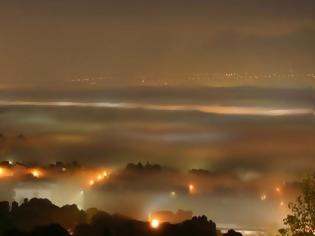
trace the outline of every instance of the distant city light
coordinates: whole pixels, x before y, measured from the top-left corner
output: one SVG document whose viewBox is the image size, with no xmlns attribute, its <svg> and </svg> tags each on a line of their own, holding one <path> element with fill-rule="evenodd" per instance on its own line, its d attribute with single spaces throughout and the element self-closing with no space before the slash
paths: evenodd
<svg viewBox="0 0 315 236">
<path fill-rule="evenodd" d="M 152 219 L 150 223 L 151 227 L 154 229 L 158 229 L 160 225 L 160 221 L 157 219 Z"/>
<path fill-rule="evenodd" d="M 189 184 L 188 188 L 190 193 L 193 193 L 195 190 L 195 186 L 193 184 Z"/>
<path fill-rule="evenodd" d="M 266 194 L 262 194 L 264 195 L 261 195 L 261 200 L 264 201 L 267 199 L 267 195 Z"/>
<path fill-rule="evenodd" d="M 72 229 L 70 228 L 68 229 L 67 230 L 70 235 L 71 235 L 75 234 L 74 233 Z"/>
</svg>

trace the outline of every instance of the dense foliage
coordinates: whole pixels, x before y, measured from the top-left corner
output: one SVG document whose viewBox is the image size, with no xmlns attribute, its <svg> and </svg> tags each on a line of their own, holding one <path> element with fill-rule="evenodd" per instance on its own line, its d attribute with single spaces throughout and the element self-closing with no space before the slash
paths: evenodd
<svg viewBox="0 0 315 236">
<path fill-rule="evenodd" d="M 284 223 L 286 227 L 280 230 L 279 231 L 282 236 L 315 236 L 315 172 L 313 175 L 307 178 L 301 182 L 301 194 L 294 203 L 290 203 L 289 206 L 291 213 L 284 219 Z"/>
</svg>

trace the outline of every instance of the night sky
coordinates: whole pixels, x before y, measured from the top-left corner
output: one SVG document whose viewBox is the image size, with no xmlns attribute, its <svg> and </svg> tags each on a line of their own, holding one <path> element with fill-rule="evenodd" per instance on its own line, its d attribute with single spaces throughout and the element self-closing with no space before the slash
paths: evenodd
<svg viewBox="0 0 315 236">
<path fill-rule="evenodd" d="M 314 97 L 315 73 L 315 2 L 311 0 L 287 1 L 283 0 L 157 1 L 47 1 L 21 1 L 11 0 L 0 2 L 0 134 L 0 159 L 46 166 L 57 161 L 68 162 L 77 161 L 88 168 L 103 167 L 116 171 L 109 183 L 99 187 L 86 205 L 93 206 L 143 219 L 149 211 L 186 209 L 198 214 L 205 214 L 219 223 L 253 228 L 268 227 L 281 223 L 288 201 L 296 194 L 296 181 L 315 170 L 315 141 Z M 162 165 L 162 172 L 158 174 L 148 172 L 136 174 L 135 178 L 127 178 L 124 173 L 126 164 L 140 162 Z M 194 183 L 195 194 L 187 194 L 184 188 Z M 176 200 L 168 198 L 169 192 L 176 192 Z M 0 197 L 4 183 L 0 177 Z"/>
<path fill-rule="evenodd" d="M 244 0 L 230 1 L 225 0 L 213 1 L 83 1 L 24 1 L 1 1 L 0 16 L 0 26 L 1 32 L 0 47 L 1 83 L 8 86 L 48 85 L 53 86 L 68 80 L 86 77 L 98 77 L 115 76 L 115 84 L 135 84 L 134 76 L 166 76 L 171 81 L 181 82 L 184 75 L 198 73 L 226 72 L 275 73 L 294 71 L 295 72 L 314 73 L 315 28 L 314 0 L 291 1 L 287 0 L 273 1 Z"/>
</svg>

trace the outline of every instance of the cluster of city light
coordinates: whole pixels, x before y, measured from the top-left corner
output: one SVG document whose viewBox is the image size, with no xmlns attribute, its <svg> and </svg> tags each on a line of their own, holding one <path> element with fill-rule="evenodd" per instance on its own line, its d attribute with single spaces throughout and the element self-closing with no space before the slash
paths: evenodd
<svg viewBox="0 0 315 236">
<path fill-rule="evenodd" d="M 92 187 L 93 186 L 98 183 L 102 183 L 105 179 L 109 177 L 109 172 L 103 170 L 103 171 L 96 173 L 93 177 L 88 180 L 88 186 Z M 30 175 L 34 178 L 42 178 L 46 176 L 46 174 L 44 170 L 40 168 L 27 168 L 24 173 Z M 0 179 L 5 177 L 9 177 L 14 175 L 14 171 L 9 168 L 4 167 L 0 167 Z M 274 192 L 279 196 L 279 204 L 280 208 L 285 206 L 285 202 L 282 198 L 283 192 L 281 187 L 277 186 L 274 188 Z M 195 194 L 196 192 L 196 186 L 192 183 L 191 182 L 187 184 L 187 190 L 189 194 Z M 150 220 L 152 229 L 153 228 L 158 228 L 160 223 L 157 219 L 152 219 L 154 220 Z M 260 197 L 260 201 L 264 201 L 268 200 L 268 196 L 266 193 L 262 193 Z M 175 191 L 171 191 L 170 196 L 174 198 L 178 195 Z M 68 170 L 65 168 L 62 168 L 63 173 L 64 172 Z M 84 196 L 84 194 L 83 190 L 79 193 Z M 10 166 L 14 163 L 10 162 Z"/>
<path fill-rule="evenodd" d="M 281 187 L 277 186 L 274 188 L 275 193 L 281 197 L 282 197 L 282 191 Z M 260 197 L 261 201 L 266 201 L 268 197 L 267 194 L 263 193 Z M 285 206 L 285 202 L 282 200 L 280 200 L 279 205 L 280 207 L 284 207 Z"/>
<path fill-rule="evenodd" d="M 0 167 L 0 178 L 10 177 L 17 176 L 21 175 L 21 173 L 18 172 L 17 174 L 14 169 L 15 168 L 7 167 Z M 35 178 L 40 178 L 44 176 L 44 171 L 38 168 L 26 168 L 22 173 L 22 176 L 24 174 L 33 176 Z M 12 163 L 10 160 L 9 165 L 13 166 L 13 161 Z"/>
<path fill-rule="evenodd" d="M 190 184 L 187 185 L 187 189 L 190 195 L 191 194 L 192 194 L 196 192 L 196 188 L 195 185 L 190 183 Z M 171 191 L 170 194 L 171 197 L 175 198 L 177 195 L 178 194 L 174 191 Z"/>
<path fill-rule="evenodd" d="M 176 79 L 170 79 L 171 75 L 165 75 L 165 78 L 162 79 L 155 76 L 143 74 L 144 73 L 138 74 L 136 82 L 142 85 L 159 85 L 166 86 L 170 84 L 174 85 L 178 84 L 193 83 L 209 84 L 213 85 L 212 82 L 218 82 L 228 80 L 229 82 L 234 81 L 250 81 L 254 80 L 263 82 L 264 81 L 268 81 L 271 79 L 284 80 L 291 79 L 289 80 L 302 79 L 308 80 L 315 79 L 315 72 L 307 73 L 299 73 L 290 71 L 281 73 L 267 72 L 259 73 L 239 72 L 227 71 L 222 73 L 202 72 L 183 75 L 180 80 Z M 71 83 L 78 84 L 93 85 L 102 84 L 109 81 L 115 81 L 115 76 L 104 75 L 97 77 L 82 77 L 72 78 L 69 80 Z"/>
<path fill-rule="evenodd" d="M 15 169 L 16 165 L 13 161 L 8 161 L 7 163 L 11 166 L 0 166 L 0 179 L 3 179 L 9 177 L 20 177 L 26 175 L 31 176 L 36 179 L 44 178 L 50 175 L 49 170 L 44 168 L 38 167 L 27 167 L 23 166 L 23 169 L 19 168 Z M 102 170 L 104 171 L 98 171 L 93 177 L 88 180 L 88 186 L 92 186 L 98 182 L 102 182 L 105 178 L 109 177 L 109 173 L 110 172 Z M 67 172 L 67 169 L 68 168 L 64 167 L 60 169 L 63 173 Z M 86 178 L 85 176 L 84 179 Z"/>
<path fill-rule="evenodd" d="M 102 171 L 104 172 L 99 173 L 93 178 L 88 181 L 89 186 L 91 186 L 95 185 L 95 183 L 103 181 L 103 180 L 109 176 L 109 173 L 106 171 Z"/>
</svg>

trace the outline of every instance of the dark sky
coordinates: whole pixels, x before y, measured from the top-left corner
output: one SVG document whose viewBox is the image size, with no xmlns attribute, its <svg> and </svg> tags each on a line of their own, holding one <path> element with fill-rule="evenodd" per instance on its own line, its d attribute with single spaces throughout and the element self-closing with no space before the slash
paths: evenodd
<svg viewBox="0 0 315 236">
<path fill-rule="evenodd" d="M 132 76 L 142 74 L 148 75 L 177 75 L 207 72 L 246 72 L 286 72 L 290 70 L 306 72 L 314 72 L 315 10 L 315 3 L 311 0 L 290 1 L 286 0 L 273 1 L 241 0 L 229 1 L 225 0 L 203 1 L 77 1 L 51 1 L 47 0 L 37 1 L 0 1 L 0 70 L 1 84 L 9 86 L 25 86 L 31 84 L 41 85 L 62 83 L 66 80 L 82 77 L 102 77 L 114 74 L 121 85 L 133 83 Z M 170 76 L 170 80 L 182 80 L 181 76 L 175 78 Z"/>
</svg>

